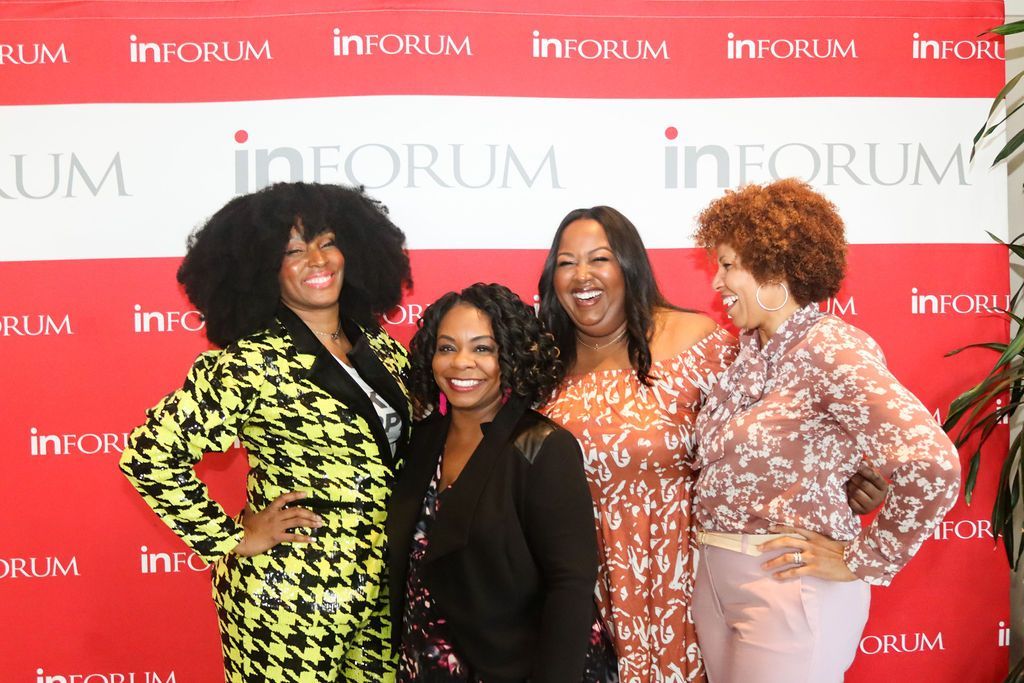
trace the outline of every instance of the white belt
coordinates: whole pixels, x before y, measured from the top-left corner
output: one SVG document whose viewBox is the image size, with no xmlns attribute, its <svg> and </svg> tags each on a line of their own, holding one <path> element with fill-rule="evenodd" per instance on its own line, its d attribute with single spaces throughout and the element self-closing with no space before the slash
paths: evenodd
<svg viewBox="0 0 1024 683">
<path fill-rule="evenodd" d="M 741 553 L 752 556 L 759 556 L 763 553 L 758 546 L 769 541 L 781 538 L 802 538 L 793 534 L 749 534 L 710 532 L 701 530 L 697 532 L 698 543 Z"/>
</svg>

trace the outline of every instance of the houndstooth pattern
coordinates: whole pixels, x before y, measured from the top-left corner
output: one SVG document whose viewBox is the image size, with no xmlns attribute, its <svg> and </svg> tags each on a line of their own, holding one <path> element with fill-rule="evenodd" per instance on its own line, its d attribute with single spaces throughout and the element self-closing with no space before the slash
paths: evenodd
<svg viewBox="0 0 1024 683">
<path fill-rule="evenodd" d="M 197 553 L 213 563 L 213 591 L 220 619 L 227 677 L 232 681 L 393 680 L 394 671 L 384 567 L 386 506 L 395 473 L 389 457 L 383 457 L 365 418 L 306 378 L 316 356 L 298 353 L 283 326 L 276 325 L 220 350 L 199 355 L 182 386 L 147 412 L 147 421 L 131 433 L 120 467 L 153 510 Z M 247 501 L 257 510 L 282 494 L 296 489 L 341 506 L 321 513 L 325 526 L 304 532 L 317 538 L 313 544 L 282 544 L 254 558 L 229 554 L 241 539 L 242 526 L 213 501 L 192 468 L 206 452 L 226 450 L 238 437 L 248 452 Z M 403 348 L 381 330 L 366 331 L 368 344 L 400 383 L 409 365 Z"/>
</svg>

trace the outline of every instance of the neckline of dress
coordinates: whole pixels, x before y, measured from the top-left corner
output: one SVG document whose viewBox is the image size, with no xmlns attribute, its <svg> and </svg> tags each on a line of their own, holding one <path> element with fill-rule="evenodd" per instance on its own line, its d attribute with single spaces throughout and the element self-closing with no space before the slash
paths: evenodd
<svg viewBox="0 0 1024 683">
<path fill-rule="evenodd" d="M 713 337 L 729 334 L 722 326 L 716 324 L 715 328 L 703 338 L 676 354 L 656 361 L 652 361 L 651 368 L 674 362 L 692 354 L 697 348 L 703 345 Z M 636 369 L 631 366 L 623 368 L 616 368 L 600 370 L 593 370 L 583 373 L 567 375 L 563 381 L 564 385 L 579 382 L 592 377 L 597 377 L 619 373 L 636 374 Z"/>
</svg>

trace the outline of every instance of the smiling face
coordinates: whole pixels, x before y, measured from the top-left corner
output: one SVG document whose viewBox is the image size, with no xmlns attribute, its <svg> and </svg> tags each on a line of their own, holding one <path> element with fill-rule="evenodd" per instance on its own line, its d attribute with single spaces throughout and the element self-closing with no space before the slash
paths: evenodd
<svg viewBox="0 0 1024 683">
<path fill-rule="evenodd" d="M 287 244 L 278 277 L 281 291 L 281 300 L 288 308 L 300 315 L 337 307 L 343 285 L 345 260 L 332 232 L 321 233 L 307 243 L 298 230 L 293 228 Z"/>
<path fill-rule="evenodd" d="M 501 407 L 501 374 L 498 345 L 495 339 L 489 316 L 473 306 L 465 303 L 459 303 L 452 307 L 444 316 L 438 324 L 435 349 L 432 361 L 434 380 L 447 399 L 453 411 L 467 411 L 473 413 L 482 422 L 491 420 Z"/>
<path fill-rule="evenodd" d="M 711 286 L 721 295 L 726 312 L 736 326 L 746 330 L 758 329 L 765 337 L 773 334 L 781 322 L 795 309 L 796 305 L 779 284 L 760 283 L 750 272 L 743 267 L 737 254 L 731 246 L 723 243 L 716 247 L 718 268 Z M 762 287 L 760 296 L 762 304 L 770 308 L 786 304 L 774 310 L 767 310 L 757 302 L 758 286 Z"/>
<path fill-rule="evenodd" d="M 559 302 L 579 332 L 596 340 L 617 333 L 626 322 L 625 301 L 625 282 L 620 265 L 609 244 L 605 230 L 599 222 L 591 219 L 579 219 L 569 224 L 563 232 L 557 250 L 553 287 Z"/>
</svg>

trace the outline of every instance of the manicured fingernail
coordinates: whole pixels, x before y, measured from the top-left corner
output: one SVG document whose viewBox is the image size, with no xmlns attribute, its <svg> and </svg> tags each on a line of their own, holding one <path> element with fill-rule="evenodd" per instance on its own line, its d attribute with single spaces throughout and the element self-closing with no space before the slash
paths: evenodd
<svg viewBox="0 0 1024 683">
<path fill-rule="evenodd" d="M 325 523 L 322 517 L 318 515 L 317 517 L 316 515 L 316 521 L 321 524 Z"/>
</svg>

